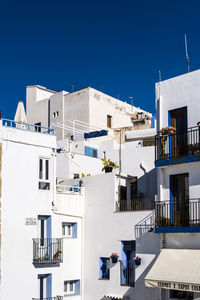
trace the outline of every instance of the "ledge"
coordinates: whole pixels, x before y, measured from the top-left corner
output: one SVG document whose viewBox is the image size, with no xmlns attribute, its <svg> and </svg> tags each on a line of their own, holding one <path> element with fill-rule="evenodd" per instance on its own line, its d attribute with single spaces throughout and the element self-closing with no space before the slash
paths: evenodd
<svg viewBox="0 0 200 300">
<path fill-rule="evenodd" d="M 155 167 L 159 167 L 171 165 L 180 164 L 185 163 L 198 162 L 200 161 L 200 154 L 195 154 L 197 155 L 193 155 L 177 158 L 172 158 L 160 160 L 155 161 Z"/>
<path fill-rule="evenodd" d="M 189 232 L 194 233 L 200 233 L 200 226 L 197 226 L 193 227 L 155 227 L 155 233 L 191 233 Z"/>
</svg>

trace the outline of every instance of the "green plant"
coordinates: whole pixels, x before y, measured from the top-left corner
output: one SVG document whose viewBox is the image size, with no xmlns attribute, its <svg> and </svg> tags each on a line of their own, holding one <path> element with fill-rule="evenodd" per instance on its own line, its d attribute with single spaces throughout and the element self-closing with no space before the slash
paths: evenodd
<svg viewBox="0 0 200 300">
<path fill-rule="evenodd" d="M 101 159 L 103 163 L 103 166 L 102 171 L 104 171 L 106 167 L 110 167 L 115 169 L 120 167 L 114 162 L 109 159 L 107 160 L 103 158 Z"/>
</svg>

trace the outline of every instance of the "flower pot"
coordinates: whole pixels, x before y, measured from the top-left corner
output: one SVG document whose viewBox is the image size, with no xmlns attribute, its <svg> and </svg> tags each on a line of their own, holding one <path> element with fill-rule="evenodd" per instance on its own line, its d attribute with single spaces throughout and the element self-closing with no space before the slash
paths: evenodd
<svg viewBox="0 0 200 300">
<path fill-rule="evenodd" d="M 111 260 L 113 264 L 116 264 L 118 261 L 118 257 L 111 257 Z"/>
<path fill-rule="evenodd" d="M 136 259 L 134 260 L 135 264 L 136 265 L 140 265 L 141 263 L 141 259 Z"/>
<path fill-rule="evenodd" d="M 113 167 L 106 166 L 105 169 L 105 173 L 107 173 L 112 172 L 113 168 Z"/>
</svg>

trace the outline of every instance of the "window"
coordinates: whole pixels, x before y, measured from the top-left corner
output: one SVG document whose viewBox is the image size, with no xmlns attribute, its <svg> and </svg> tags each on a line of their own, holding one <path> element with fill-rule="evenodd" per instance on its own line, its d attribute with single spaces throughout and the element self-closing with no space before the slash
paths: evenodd
<svg viewBox="0 0 200 300">
<path fill-rule="evenodd" d="M 107 127 L 110 128 L 112 127 L 112 116 L 108 115 L 107 116 Z"/>
<path fill-rule="evenodd" d="M 69 281 L 64 281 L 64 294 L 67 295 L 79 295 L 80 293 L 80 280 L 67 280 Z"/>
<path fill-rule="evenodd" d="M 95 148 L 90 147 L 86 146 L 85 147 L 85 155 L 88 156 L 97 158 L 98 156 L 98 150 Z"/>
<path fill-rule="evenodd" d="M 170 290 L 170 299 L 194 299 L 194 296 L 192 292 L 182 291 L 174 290 Z"/>
<path fill-rule="evenodd" d="M 49 176 L 50 171 L 49 167 L 50 161 L 49 159 L 41 158 L 39 158 L 39 189 L 48 190 L 50 189 L 50 174 Z"/>
<path fill-rule="evenodd" d="M 110 271 L 109 266 L 110 258 L 104 257 L 100 257 L 99 266 L 99 278 L 102 279 L 108 280 L 110 277 Z"/>
<path fill-rule="evenodd" d="M 39 123 L 35 123 L 35 131 L 37 132 L 41 132 L 41 122 L 37 122 Z"/>
<path fill-rule="evenodd" d="M 57 111 L 52 113 L 52 118 L 55 118 L 59 116 L 59 112 Z"/>
<path fill-rule="evenodd" d="M 77 223 L 73 223 L 63 222 L 62 225 L 62 234 L 64 237 L 73 238 L 77 238 Z"/>
</svg>

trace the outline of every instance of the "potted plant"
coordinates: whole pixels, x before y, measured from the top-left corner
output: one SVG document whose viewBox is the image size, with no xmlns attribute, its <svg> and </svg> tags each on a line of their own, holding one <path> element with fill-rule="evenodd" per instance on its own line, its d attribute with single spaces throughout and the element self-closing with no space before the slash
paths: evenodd
<svg viewBox="0 0 200 300">
<path fill-rule="evenodd" d="M 140 265 L 141 263 L 141 257 L 137 256 L 135 256 L 134 259 L 135 265 Z"/>
<path fill-rule="evenodd" d="M 107 161 L 104 157 L 103 159 L 102 157 L 103 165 L 102 171 L 106 170 L 105 171 L 105 173 L 107 173 L 112 172 L 113 168 L 115 169 L 120 167 L 115 163 L 109 159 Z"/>
<path fill-rule="evenodd" d="M 167 126 L 169 127 L 162 128 L 160 131 L 161 134 L 163 135 L 174 134 L 176 132 L 176 128 L 175 128 L 171 126 Z"/>
<path fill-rule="evenodd" d="M 113 264 L 117 263 L 118 261 L 118 257 L 120 257 L 116 254 L 118 253 L 112 253 L 110 257 Z"/>
</svg>

